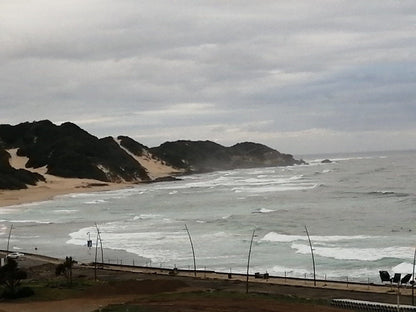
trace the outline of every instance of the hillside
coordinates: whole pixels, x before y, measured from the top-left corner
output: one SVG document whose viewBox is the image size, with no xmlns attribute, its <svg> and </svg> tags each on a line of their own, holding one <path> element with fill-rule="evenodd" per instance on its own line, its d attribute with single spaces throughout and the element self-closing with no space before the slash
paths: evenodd
<svg viewBox="0 0 416 312">
<path fill-rule="evenodd" d="M 37 182 L 45 180 L 43 176 L 39 174 L 30 172 L 30 171 L 23 169 L 16 169 L 11 166 L 9 162 L 10 154 L 3 149 L 0 148 L 0 189 L 7 189 L 11 190 L 27 188 L 27 185 L 36 185 Z"/>
<path fill-rule="evenodd" d="M 182 168 L 188 172 L 207 172 L 219 170 L 225 170 L 241 168 L 249 168 L 271 166 L 290 166 L 304 163 L 303 161 L 294 159 L 292 155 L 288 154 L 283 154 L 262 144 L 249 142 L 239 143 L 230 147 L 225 147 L 219 144 L 209 141 L 190 141 L 182 140 L 180 141 L 164 143 L 158 147 L 151 148 L 150 152 L 174 167 Z"/>
<path fill-rule="evenodd" d="M 167 176 L 190 173 L 232 169 L 271 166 L 287 166 L 304 163 L 294 159 L 292 155 L 281 153 L 262 144 L 246 142 L 237 144 L 231 147 L 226 147 L 210 141 L 185 141 L 167 142 L 157 147 L 150 148 L 126 136 L 98 138 L 90 134 L 73 123 L 67 122 L 60 125 L 56 125 L 47 120 L 35 122 L 27 122 L 16 125 L 0 125 L 0 189 L 20 189 L 46 180 L 38 169 L 42 168 L 45 174 L 66 178 L 91 179 L 106 182 L 126 183 L 149 182 L 162 179 Z M 27 157 L 23 168 L 13 168 L 10 164 L 10 153 L 13 149 L 18 157 Z"/>
</svg>

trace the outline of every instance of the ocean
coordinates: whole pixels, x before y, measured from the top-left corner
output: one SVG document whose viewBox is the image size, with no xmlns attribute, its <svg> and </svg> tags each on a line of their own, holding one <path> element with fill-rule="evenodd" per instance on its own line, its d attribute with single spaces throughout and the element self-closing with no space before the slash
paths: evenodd
<svg viewBox="0 0 416 312">
<path fill-rule="evenodd" d="M 251 254 L 250 273 L 259 272 L 280 276 L 312 278 L 313 269 L 310 246 L 305 231 L 306 225 L 312 242 L 316 265 L 316 275 L 318 279 L 379 282 L 379 270 L 386 270 L 392 273 L 412 273 L 414 252 L 416 247 L 416 151 L 340 155 L 308 156 L 304 158 L 309 164 L 291 167 L 276 167 L 234 170 L 184 176 L 181 181 L 146 184 L 114 191 L 64 195 L 48 201 L 0 208 L 0 243 L 5 250 L 10 227 L 13 223 L 9 250 L 42 254 L 59 257 L 71 256 L 82 262 L 94 262 L 97 233 L 95 223 L 101 232 L 104 262 L 143 265 L 168 268 L 193 269 L 193 260 L 191 246 L 185 227 L 189 229 L 195 251 L 197 269 L 245 273 L 251 236 L 255 232 Z M 87 248 L 87 240 L 92 240 L 93 248 Z M 325 158 L 331 159 L 332 163 L 320 163 Z M 102 261 L 100 249 L 98 260 Z"/>
</svg>

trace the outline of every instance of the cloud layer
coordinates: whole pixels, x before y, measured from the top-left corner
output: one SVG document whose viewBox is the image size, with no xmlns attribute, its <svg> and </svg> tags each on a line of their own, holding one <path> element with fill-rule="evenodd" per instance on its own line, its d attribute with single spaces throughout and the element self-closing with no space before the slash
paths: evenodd
<svg viewBox="0 0 416 312">
<path fill-rule="evenodd" d="M 0 123 L 17 123 L 28 120 L 50 119 L 55 122 L 73 121 L 97 136 L 127 134 L 152 147 L 167 140 L 186 139 L 209 139 L 227 145 L 246 140 L 262 142 L 285 152 L 300 153 L 353 151 L 416 148 L 416 4 L 413 0 L 345 1 L 338 0 L 260 1 L 135 1 L 131 0 L 111 1 L 46 1 L 7 1 L 0 2 Z"/>
</svg>

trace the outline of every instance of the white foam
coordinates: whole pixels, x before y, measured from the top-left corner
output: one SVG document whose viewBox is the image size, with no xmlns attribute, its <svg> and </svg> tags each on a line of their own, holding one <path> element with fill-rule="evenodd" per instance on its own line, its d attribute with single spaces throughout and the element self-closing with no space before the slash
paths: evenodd
<svg viewBox="0 0 416 312">
<path fill-rule="evenodd" d="M 119 222 L 114 222 L 99 226 L 104 244 L 104 248 L 119 250 L 124 250 L 152 260 L 154 262 L 166 262 L 173 259 L 186 259 L 190 257 L 188 249 L 180 248 L 180 246 L 185 246 L 188 242 L 188 238 L 185 231 L 169 232 L 119 232 L 126 229 L 119 226 Z M 65 243 L 76 245 L 85 246 L 87 234 L 89 231 L 91 238 L 95 237 L 96 230 L 93 226 L 68 234 L 71 238 Z M 167 240 L 172 243 L 172 248 L 166 248 Z"/>
<path fill-rule="evenodd" d="M 360 248 L 330 247 L 326 247 L 318 246 L 314 245 L 314 254 L 317 255 L 328 258 L 331 258 L 339 260 L 350 260 L 373 261 L 380 260 L 384 258 L 408 258 L 412 253 L 413 248 L 407 247 L 396 247 L 374 248 Z M 307 244 L 292 243 L 291 248 L 296 250 L 296 253 L 303 254 L 310 254 L 310 246 Z"/>
<path fill-rule="evenodd" d="M 1 225 L 0 226 L 0 235 L 6 234 L 10 228 L 3 224 Z M 4 222 L 3 220 L 2 222 Z"/>
<path fill-rule="evenodd" d="M 4 214 L 8 214 L 15 213 L 21 210 L 17 209 L 19 207 L 17 206 L 9 206 L 7 207 L 1 207 L 0 211 L 0 215 Z"/>
<path fill-rule="evenodd" d="M 333 242 L 346 241 L 355 240 L 374 239 L 378 237 L 373 236 L 358 235 L 350 236 L 341 236 L 337 235 L 333 236 L 320 236 L 311 236 L 311 240 L 315 243 L 324 242 Z M 287 242 L 304 241 L 308 240 L 306 235 L 290 235 L 282 234 L 274 232 L 269 232 L 259 241 L 280 242 Z"/>
<path fill-rule="evenodd" d="M 276 211 L 274 210 L 265 208 L 261 208 L 257 210 L 256 209 L 255 213 L 270 213 Z"/>
<path fill-rule="evenodd" d="M 88 205 L 99 204 L 105 203 L 108 201 L 101 199 L 97 199 L 95 200 L 84 202 L 84 204 L 90 204 Z"/>
<path fill-rule="evenodd" d="M 300 183 L 294 184 L 286 183 L 288 184 L 283 184 L 272 186 L 274 185 L 270 185 L 261 187 L 256 186 L 256 187 L 251 186 L 249 187 L 241 187 L 233 188 L 232 190 L 237 193 L 243 192 L 250 193 L 261 193 L 274 192 L 293 191 L 308 190 L 316 188 L 320 184 L 310 183 Z"/>
<path fill-rule="evenodd" d="M 69 214 L 78 212 L 80 210 L 72 209 L 60 209 L 56 210 L 53 210 L 54 213 L 63 214 Z"/>
<path fill-rule="evenodd" d="M 161 215 L 155 214 L 141 214 L 138 216 L 136 216 L 132 219 L 135 220 L 143 220 L 154 219 L 162 217 Z"/>
<path fill-rule="evenodd" d="M 395 273 L 412 273 L 413 271 L 413 265 L 412 263 L 404 262 L 392 267 L 392 272 Z"/>
<path fill-rule="evenodd" d="M 1 210 L 0 214 L 4 213 L 15 212 L 20 210 L 22 210 L 18 208 L 34 207 L 43 205 L 52 201 L 48 200 L 49 201 L 41 201 L 26 203 L 19 204 L 6 206 L 5 207 L 1 207 L 0 212 Z"/>
<path fill-rule="evenodd" d="M 0 222 L 4 222 L 7 221 L 11 223 L 27 223 L 44 224 L 53 224 L 53 222 L 49 221 L 32 220 L 0 220 Z"/>
</svg>

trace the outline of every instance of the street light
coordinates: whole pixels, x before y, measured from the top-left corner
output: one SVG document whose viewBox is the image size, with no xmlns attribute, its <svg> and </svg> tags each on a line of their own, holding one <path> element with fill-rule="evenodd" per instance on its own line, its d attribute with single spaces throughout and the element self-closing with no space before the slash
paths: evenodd
<svg viewBox="0 0 416 312">
<path fill-rule="evenodd" d="M 254 228 L 252 235 L 249 249 L 247 265 L 246 283 L 246 293 L 248 294 L 249 277 L 249 269 L 250 261 L 252 246 L 253 241 L 255 233 L 255 229 Z"/>
<path fill-rule="evenodd" d="M 11 234 L 13 228 L 13 224 L 11 224 L 11 225 L 8 236 L 7 247 L 7 254 L 9 251 L 9 245 Z"/>
<path fill-rule="evenodd" d="M 415 278 L 414 273 L 415 275 L 415 270 L 416 254 L 416 247 L 415 249 L 413 263 L 412 282 L 411 280 L 412 290 L 412 304 L 414 307 L 414 290 Z"/>
<path fill-rule="evenodd" d="M 305 224 L 305 228 L 309 243 L 311 251 L 312 260 L 313 268 L 314 282 L 314 286 L 316 286 L 316 278 L 315 261 L 314 256 L 312 243 L 309 235 L 308 230 Z"/>
<path fill-rule="evenodd" d="M 97 260 L 98 244 L 98 240 L 100 240 L 101 253 L 102 259 L 102 267 L 104 262 L 103 257 L 103 252 L 102 241 L 99 228 L 98 227 L 96 223 L 95 222 L 95 226 L 97 231 L 96 245 L 95 256 L 94 277 L 96 282 L 97 278 Z"/>
<path fill-rule="evenodd" d="M 185 223 L 185 228 L 187 232 L 190 242 L 193 255 L 194 269 L 194 276 L 196 277 L 197 273 L 196 275 L 196 262 L 194 248 L 190 233 L 186 224 Z"/>
</svg>

